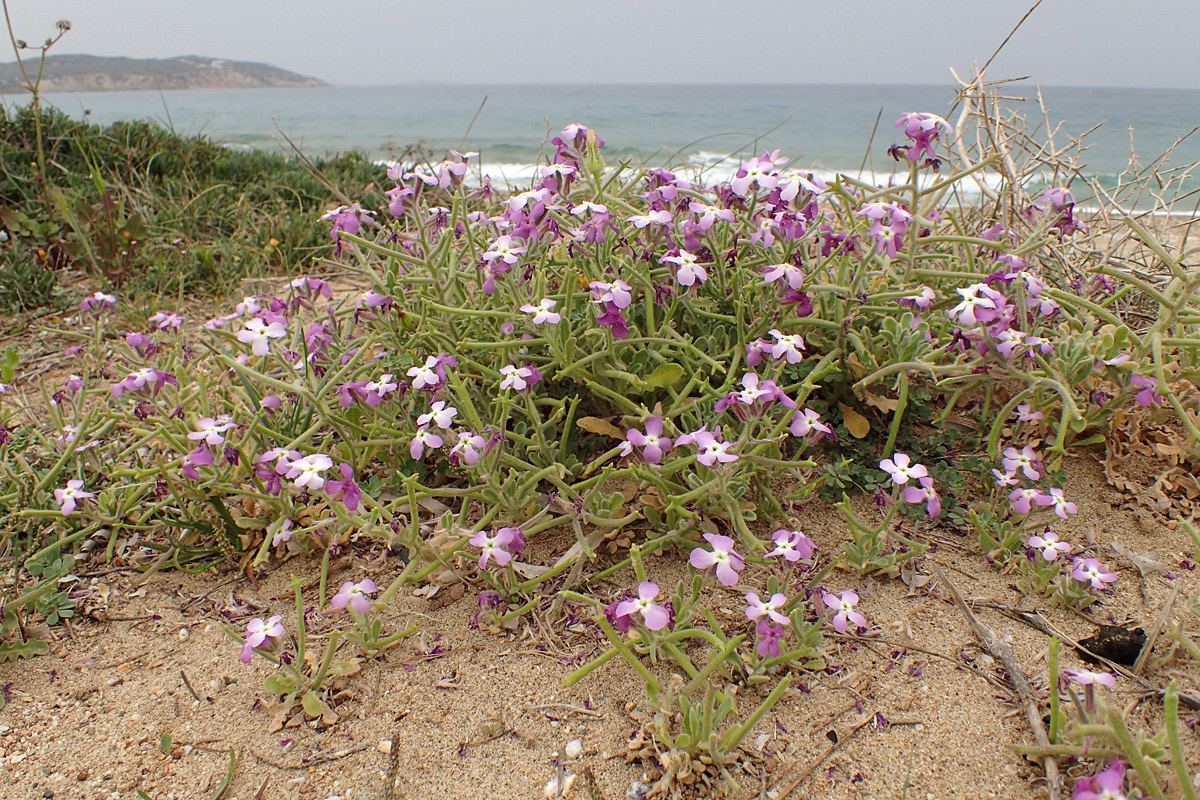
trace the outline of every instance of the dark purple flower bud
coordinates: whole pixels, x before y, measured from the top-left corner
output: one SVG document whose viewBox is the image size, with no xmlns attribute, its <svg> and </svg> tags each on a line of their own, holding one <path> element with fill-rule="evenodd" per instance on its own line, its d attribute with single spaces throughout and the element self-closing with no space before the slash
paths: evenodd
<svg viewBox="0 0 1200 800">
<path fill-rule="evenodd" d="M 223 452 L 223 458 L 226 463 L 233 466 L 238 466 L 240 459 L 240 454 L 238 450 L 232 446 L 226 445 Z"/>
<path fill-rule="evenodd" d="M 12 442 L 12 439 L 6 426 L 4 425 L 0 425 L 0 445 L 8 444 Z"/>
</svg>

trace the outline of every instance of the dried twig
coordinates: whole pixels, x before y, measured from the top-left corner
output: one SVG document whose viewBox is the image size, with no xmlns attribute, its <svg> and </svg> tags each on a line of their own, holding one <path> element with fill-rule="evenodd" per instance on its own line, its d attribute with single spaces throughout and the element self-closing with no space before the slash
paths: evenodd
<svg viewBox="0 0 1200 800">
<path fill-rule="evenodd" d="M 837 737 L 835 732 L 835 739 L 816 760 L 812 763 L 783 790 L 778 790 L 778 784 L 771 794 L 778 800 L 784 800 L 792 792 L 838 749 L 856 735 L 858 731 L 872 721 L 874 717 L 868 716 L 850 729 L 845 735 Z"/>
<path fill-rule="evenodd" d="M 1142 649 L 1132 669 L 1135 674 L 1141 675 L 1146 661 L 1155 644 L 1161 630 L 1172 609 L 1181 587 L 1181 582 L 1177 581 L 1165 605 L 1148 632 Z"/>
<path fill-rule="evenodd" d="M 1042 720 L 1037 700 L 1009 645 L 997 637 L 992 630 L 979 621 L 963 599 L 959 592 L 937 565 L 930 562 L 929 566 L 950 592 L 956 604 L 964 614 L 976 636 L 993 657 L 1003 664 L 1023 704 L 1026 717 L 1039 747 L 1050 747 L 1050 742 Z M 1044 755 L 1043 762 L 1046 774 L 1049 800 L 1058 800 L 1061 796 L 1061 779 L 1056 758 L 1051 755 Z"/>
</svg>

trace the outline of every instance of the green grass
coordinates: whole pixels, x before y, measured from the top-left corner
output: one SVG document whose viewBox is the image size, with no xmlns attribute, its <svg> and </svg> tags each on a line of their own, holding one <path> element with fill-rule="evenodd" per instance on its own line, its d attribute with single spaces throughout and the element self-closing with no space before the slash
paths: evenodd
<svg viewBox="0 0 1200 800">
<path fill-rule="evenodd" d="M 71 266 L 98 275 L 108 284 L 128 292 L 167 295 L 222 295 L 235 291 L 240 280 L 294 271 L 329 244 L 328 225 L 318 221 L 322 213 L 347 197 L 382 206 L 382 187 L 388 186 L 386 170 L 356 151 L 313 161 L 311 168 L 300 159 L 262 152 L 234 152 L 203 137 L 180 136 L 148 122 L 121 122 L 105 127 L 79 122 L 51 109 L 41 111 L 48 187 L 39 180 L 34 112 L 28 107 L 0 108 L 0 225 L 11 238 L 0 246 L 0 265 L 21 262 L 24 268 L 0 270 L 0 310 L 17 310 L 60 301 L 52 276 Z"/>
</svg>

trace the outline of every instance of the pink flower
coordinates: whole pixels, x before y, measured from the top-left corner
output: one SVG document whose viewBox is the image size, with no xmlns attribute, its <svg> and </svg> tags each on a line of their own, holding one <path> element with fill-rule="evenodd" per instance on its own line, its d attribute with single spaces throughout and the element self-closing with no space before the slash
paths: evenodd
<svg viewBox="0 0 1200 800">
<path fill-rule="evenodd" d="M 1072 577 L 1081 582 L 1089 582 L 1093 588 L 1099 590 L 1104 589 L 1107 585 L 1116 581 L 1119 577 L 1114 573 L 1108 572 L 1095 557 L 1086 559 L 1076 558 L 1074 562 L 1074 568 L 1072 572 Z"/>
<path fill-rule="evenodd" d="M 804 273 L 800 268 L 788 263 L 781 263 L 765 267 L 764 272 L 764 280 L 772 283 L 782 281 L 790 288 L 798 291 L 803 288 Z"/>
<path fill-rule="evenodd" d="M 262 357 L 268 354 L 271 340 L 283 337 L 287 333 L 284 325 L 277 321 L 273 322 L 268 326 L 261 317 L 255 317 L 246 322 L 244 329 L 237 334 L 238 340 L 244 344 L 250 344 L 252 352 L 255 356 Z"/>
<path fill-rule="evenodd" d="M 484 261 L 491 262 L 499 260 L 509 265 L 517 263 L 520 256 L 527 252 L 527 247 L 513 244 L 513 237 L 509 235 L 502 235 L 496 239 L 482 257 Z"/>
<path fill-rule="evenodd" d="M 623 280 L 618 279 L 610 283 L 598 281 L 592 281 L 589 285 L 592 296 L 591 302 L 597 304 L 606 304 L 611 303 L 618 309 L 628 308 L 632 301 L 632 287 Z"/>
<path fill-rule="evenodd" d="M 1072 545 L 1058 540 L 1058 536 L 1048 528 L 1040 535 L 1034 535 L 1026 540 L 1027 546 L 1036 549 L 1040 549 L 1043 558 L 1047 561 L 1055 561 L 1060 553 L 1065 554 L 1072 550 Z"/>
<path fill-rule="evenodd" d="M 377 591 L 377 587 L 372 579 L 368 578 L 356 583 L 349 581 L 344 582 L 331 601 L 333 607 L 342 609 L 349 605 L 351 609 L 359 614 L 365 614 L 369 611 L 371 602 L 366 595 L 371 594 Z"/>
<path fill-rule="evenodd" d="M 187 434 L 188 439 L 194 441 L 202 441 L 211 446 L 221 445 L 225 440 L 222 434 L 231 429 L 238 427 L 237 423 L 234 423 L 229 415 L 221 415 L 215 419 L 207 417 L 202 418 L 198 421 L 196 430 Z"/>
<path fill-rule="evenodd" d="M 827 435 L 832 435 L 833 431 L 829 425 L 820 421 L 820 415 L 810 408 L 805 408 L 802 412 L 794 414 L 791 421 L 790 430 L 795 437 L 805 437 L 817 430 Z"/>
<path fill-rule="evenodd" d="M 1104 672 L 1096 672 L 1085 670 L 1075 670 L 1067 669 L 1062 672 L 1075 682 L 1083 686 L 1096 685 L 1102 685 L 1111 688 L 1115 687 L 1115 677 L 1112 673 Z"/>
<path fill-rule="evenodd" d="M 1029 403 L 1019 404 L 1016 410 L 1018 420 L 1024 422 L 1032 422 L 1041 420 L 1043 416 L 1042 412 L 1038 411 L 1032 411 Z"/>
<path fill-rule="evenodd" d="M 713 467 L 717 461 L 728 463 L 738 460 L 738 456 L 727 451 L 732 446 L 730 442 L 721 441 L 716 438 L 721 433 L 718 427 L 716 435 L 705 430 L 686 435 L 678 440 L 676 444 L 683 444 L 685 438 L 691 437 L 688 441 L 695 444 L 699 450 L 697 461 L 709 467 Z"/>
<path fill-rule="evenodd" d="M 1035 452 L 1031 446 L 1027 445 L 1020 452 L 1013 447 L 1006 448 L 1003 453 L 1003 465 L 1006 472 L 1014 474 L 1020 469 L 1029 480 L 1036 480 L 1041 476 L 1036 466 L 1039 460 Z"/>
<path fill-rule="evenodd" d="M 440 428 L 446 430 L 450 428 L 457 413 L 457 407 L 446 407 L 446 401 L 439 400 L 431 404 L 430 411 L 419 416 L 416 421 L 418 426 L 425 426 L 432 422 Z"/>
<path fill-rule="evenodd" d="M 919 478 L 920 487 L 910 485 L 905 488 L 902 494 L 902 498 L 906 503 L 914 504 L 925 503 L 928 515 L 932 520 L 940 514 L 941 508 L 940 498 L 933 486 L 933 481 L 931 477 L 926 476 Z"/>
<path fill-rule="evenodd" d="M 802 351 L 807 348 L 801 334 L 783 334 L 778 330 L 772 329 L 768 332 L 778 341 L 772 346 L 771 353 L 772 357 L 776 359 L 785 358 L 789 364 L 799 363 L 803 358 Z"/>
<path fill-rule="evenodd" d="M 252 654 L 255 650 L 265 646 L 268 639 L 276 639 L 282 636 L 285 632 L 284 628 L 281 623 L 282 615 L 275 615 L 265 621 L 259 618 L 251 619 L 247 626 L 245 638 L 240 657 L 241 663 L 250 664 Z"/>
<path fill-rule="evenodd" d="M 1127 800 L 1127 796 L 1123 793 L 1125 766 L 1117 759 L 1113 759 L 1108 768 L 1096 775 L 1078 780 L 1074 787 L 1071 800 Z"/>
<path fill-rule="evenodd" d="M 698 283 L 704 283 L 708 277 L 707 270 L 697 262 L 697 256 L 685 250 L 680 250 L 677 255 L 665 256 L 659 259 L 660 263 L 673 263 L 677 265 L 676 279 L 678 283 L 686 287 L 690 287 Z"/>
<path fill-rule="evenodd" d="M 852 609 L 859 601 L 859 597 L 854 590 L 845 590 L 839 597 L 827 592 L 822 595 L 822 601 L 827 608 L 836 611 L 833 621 L 834 628 L 840 633 L 845 633 L 848 628 L 848 622 L 853 622 L 857 628 L 866 627 L 867 622 L 864 616 Z"/>
<path fill-rule="evenodd" d="M 1016 488 L 1008 496 L 1012 504 L 1012 510 L 1018 514 L 1028 514 L 1032 509 L 1032 504 L 1035 502 L 1042 506 L 1053 502 L 1037 488 Z"/>
<path fill-rule="evenodd" d="M 333 466 L 333 460 L 326 454 L 314 454 L 289 462 L 286 477 L 294 482 L 295 486 L 313 491 L 321 489 L 325 485 L 325 480 L 321 473 Z"/>
<path fill-rule="evenodd" d="M 716 534 L 706 533 L 702 537 L 709 542 L 713 549 L 711 551 L 698 547 L 691 551 L 689 559 L 691 565 L 697 569 L 703 570 L 715 565 L 717 578 L 724 586 L 731 586 L 737 583 L 739 573 L 744 567 L 744 558 L 740 555 L 733 551 L 734 543 L 730 537 Z"/>
<path fill-rule="evenodd" d="M 469 539 L 469 543 L 482 549 L 478 564 L 480 569 L 486 569 L 488 560 L 493 558 L 499 566 L 506 566 L 511 560 L 514 552 L 519 552 L 524 546 L 524 537 L 519 528 L 504 527 L 496 530 L 494 534 L 490 535 L 484 530 L 479 531 Z"/>
<path fill-rule="evenodd" d="M 961 325 L 969 327 L 975 325 L 982 319 L 986 320 L 993 317 L 985 313 L 981 313 L 980 310 L 995 312 L 997 302 L 989 295 L 996 294 L 986 284 L 978 283 L 967 287 L 956 289 L 957 293 L 963 297 L 963 301 L 951 309 L 948 313 L 950 317 L 957 320 Z"/>
<path fill-rule="evenodd" d="M 505 376 L 500 385 L 501 390 L 513 389 L 517 391 L 525 391 L 530 389 L 542 379 L 542 375 L 536 367 L 530 366 L 517 367 L 513 365 L 506 365 L 500 369 L 500 373 Z"/>
<path fill-rule="evenodd" d="M 660 463 L 663 455 L 671 449 L 672 443 L 670 438 L 662 436 L 663 420 L 657 416 L 652 416 L 646 420 L 644 433 L 635 429 L 627 429 L 627 441 L 630 445 L 643 448 L 642 453 L 647 462 L 654 464 Z"/>
<path fill-rule="evenodd" d="M 83 490 L 83 481 L 78 479 L 68 480 L 66 487 L 53 490 L 55 501 L 60 507 L 61 512 L 64 517 L 71 515 L 77 509 L 77 499 L 94 498 L 94 494 Z"/>
<path fill-rule="evenodd" d="M 863 205 L 860 210 L 855 212 L 855 216 L 865 216 L 872 224 L 867 234 L 876 240 L 878 254 L 887 254 L 890 258 L 894 258 L 912 219 L 912 214 L 898 204 L 893 203 L 871 202 Z"/>
<path fill-rule="evenodd" d="M 617 617 L 628 616 L 637 612 L 641 613 L 647 628 L 655 631 L 660 630 L 668 625 L 670 621 L 670 615 L 666 608 L 654 602 L 659 592 L 659 587 L 655 583 L 644 581 L 639 584 L 638 591 L 638 598 L 624 601 L 616 605 L 616 613 Z"/>
<path fill-rule="evenodd" d="M 444 443 L 442 437 L 436 433 L 428 431 L 428 427 L 423 425 L 416 432 L 410 444 L 410 454 L 413 459 L 418 461 L 422 459 L 426 447 L 433 449 L 439 449 Z"/>
<path fill-rule="evenodd" d="M 748 619 L 755 620 L 765 615 L 772 621 L 783 626 L 790 622 L 789 618 L 778 611 L 787 604 L 787 597 L 781 593 L 774 593 L 769 601 L 764 603 L 757 594 L 752 592 L 745 595 L 748 606 L 746 613 Z"/>
<path fill-rule="evenodd" d="M 427 356 L 425 363 L 421 367 L 415 366 L 407 370 L 407 376 L 413 379 L 412 384 L 414 389 L 421 390 L 427 387 L 436 387 L 442 381 L 437 369 L 439 362 L 438 356 Z"/>
<path fill-rule="evenodd" d="M 1075 514 L 1078 510 L 1076 504 L 1066 500 L 1062 489 L 1056 488 L 1051 488 L 1048 495 L 1043 495 L 1035 501 L 1040 505 L 1053 505 L 1055 514 L 1065 520 L 1069 514 Z"/>
<path fill-rule="evenodd" d="M 893 484 L 898 486 L 906 483 L 911 479 L 919 479 L 928 475 L 927 469 L 923 465 L 912 464 L 909 456 L 903 453 L 896 452 L 891 459 L 884 459 L 879 463 L 880 468 L 890 476 Z"/>
<path fill-rule="evenodd" d="M 452 463 L 462 462 L 471 467 L 478 462 L 483 451 L 487 444 L 484 438 L 473 431 L 462 431 L 457 434 L 457 441 L 452 447 L 449 454 Z"/>
<path fill-rule="evenodd" d="M 543 298 L 537 306 L 530 304 L 522 305 L 519 310 L 533 316 L 532 322 L 536 325 L 549 324 L 558 324 L 561 320 L 561 314 L 551 311 L 557 304 L 556 300 L 549 298 Z"/>
<path fill-rule="evenodd" d="M 810 558 L 815 550 L 815 543 L 802 532 L 795 530 L 779 529 L 772 533 L 772 540 L 776 545 L 775 549 L 765 554 L 765 557 L 781 556 L 789 562 Z"/>
<path fill-rule="evenodd" d="M 998 469 L 993 468 L 991 471 L 994 477 L 996 486 L 1002 488 L 1010 486 L 1014 486 L 1018 484 L 1019 480 L 1013 472 L 1003 472 Z"/>
</svg>

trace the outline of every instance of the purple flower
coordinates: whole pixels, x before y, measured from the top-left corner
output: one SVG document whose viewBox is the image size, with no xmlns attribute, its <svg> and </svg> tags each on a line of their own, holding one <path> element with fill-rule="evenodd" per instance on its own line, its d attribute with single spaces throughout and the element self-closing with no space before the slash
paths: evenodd
<svg viewBox="0 0 1200 800">
<path fill-rule="evenodd" d="M 1117 574 L 1106 571 L 1097 558 L 1089 558 L 1085 559 L 1075 558 L 1072 573 L 1072 577 L 1081 582 L 1089 582 L 1094 589 L 1101 590 L 1118 579 Z"/>
<path fill-rule="evenodd" d="M 989 321 L 996 318 L 997 300 L 1004 297 L 983 283 L 977 283 L 964 288 L 959 288 L 955 290 L 964 299 L 950 310 L 947 314 L 964 326 L 973 326 L 982 321 Z"/>
<path fill-rule="evenodd" d="M 1083 778 L 1076 782 L 1072 794 L 1072 800 L 1126 800 L 1127 796 L 1123 792 L 1125 767 L 1118 759 L 1114 759 L 1108 768 L 1094 776 Z"/>
<path fill-rule="evenodd" d="M 196 481 L 201 480 L 201 476 L 197 469 L 198 466 L 211 466 L 214 460 L 212 452 L 208 450 L 205 446 L 201 445 L 194 450 L 184 455 L 181 459 L 181 469 L 182 473 L 187 479 Z"/>
<path fill-rule="evenodd" d="M 110 308 L 115 305 L 116 301 L 115 296 L 106 294 L 102 292 L 98 291 L 91 296 L 84 299 L 78 306 L 79 310 L 99 312 Z"/>
<path fill-rule="evenodd" d="M 630 449 L 635 446 L 643 448 L 642 453 L 647 462 L 654 464 L 660 463 L 663 455 L 671 449 L 672 443 L 670 438 L 662 436 L 663 420 L 657 416 L 652 416 L 646 420 L 644 433 L 635 429 L 627 430 L 627 444 Z"/>
<path fill-rule="evenodd" d="M 744 595 L 748 605 L 746 612 L 747 619 L 756 620 L 765 615 L 772 621 L 780 625 L 788 624 L 791 620 L 786 616 L 778 611 L 787 604 L 787 597 L 781 593 L 774 593 L 768 602 L 763 602 L 756 593 L 751 592 Z"/>
<path fill-rule="evenodd" d="M 361 503 L 362 495 L 361 489 L 354 479 L 353 470 L 350 464 L 342 462 L 339 466 L 342 480 L 331 480 L 325 483 L 325 490 L 330 499 L 338 499 L 339 496 L 346 509 L 352 513 L 356 511 Z"/>
<path fill-rule="evenodd" d="M 760 658 L 775 658 L 780 656 L 781 650 L 779 642 L 786 634 L 786 629 L 781 625 L 771 625 L 766 619 L 759 619 L 756 628 L 758 639 L 756 646 L 756 652 Z"/>
<path fill-rule="evenodd" d="M 340 230 L 353 235 L 358 234 L 361 228 L 362 215 L 374 216 L 375 212 L 362 209 L 357 202 L 349 206 L 340 206 L 319 218 L 323 221 L 332 221 L 331 238 L 335 244 L 337 254 L 341 254 L 342 244 L 339 235 Z"/>
<path fill-rule="evenodd" d="M 94 497 L 94 494 L 83 490 L 83 481 L 78 479 L 68 480 L 66 488 L 59 488 L 54 490 L 55 501 L 60 507 L 61 512 L 64 517 L 71 515 L 77 509 L 77 500 Z"/>
<path fill-rule="evenodd" d="M 954 129 L 945 119 L 933 114 L 922 112 L 906 112 L 895 122 L 895 127 L 903 127 L 906 136 L 913 141 L 912 147 L 900 148 L 907 160 L 915 163 L 921 160 L 923 153 L 930 159 L 937 160 L 934 145 L 943 129 L 953 135 Z"/>
<path fill-rule="evenodd" d="M 800 531 L 796 530 L 779 529 L 772 533 L 772 540 L 776 545 L 775 549 L 765 554 L 767 558 L 780 556 L 790 562 L 810 558 L 815 550 L 815 544 L 810 538 Z"/>
<path fill-rule="evenodd" d="M 456 407 L 451 407 L 447 408 L 445 401 L 440 400 L 432 403 L 430 411 L 419 416 L 416 421 L 418 426 L 426 426 L 431 422 L 435 424 L 440 428 L 444 430 L 449 430 L 458 411 Z"/>
<path fill-rule="evenodd" d="M 156 327 L 157 330 L 161 331 L 180 327 L 183 322 L 183 318 L 174 312 L 159 311 L 149 318 L 148 322 Z"/>
<path fill-rule="evenodd" d="M 876 240 L 878 254 L 886 253 L 890 258 L 894 258 L 912 219 L 912 214 L 899 205 L 893 203 L 871 202 L 863 205 L 860 210 L 854 213 L 858 216 L 865 216 L 872 224 L 867 234 Z"/>
<path fill-rule="evenodd" d="M 356 583 L 349 581 L 344 582 L 331 601 L 333 607 L 342 609 L 349 605 L 351 609 L 359 614 L 366 614 L 370 608 L 370 601 L 366 595 L 371 594 L 377 591 L 377 587 L 372 579 L 368 578 Z"/>
<path fill-rule="evenodd" d="M 713 548 L 710 552 L 699 546 L 691 551 L 689 559 L 691 565 L 697 569 L 703 570 L 715 565 L 717 578 L 724 586 L 731 586 L 737 583 L 739 573 L 744 567 L 744 558 L 733 551 L 734 541 L 728 536 L 706 533 L 702 537 L 707 540 Z"/>
<path fill-rule="evenodd" d="M 879 463 L 880 468 L 889 475 L 894 485 L 899 486 L 905 484 L 911 479 L 919 479 L 928 475 L 927 469 L 923 465 L 912 464 L 909 456 L 903 453 L 896 452 L 891 459 L 884 459 Z"/>
<path fill-rule="evenodd" d="M 617 617 L 627 617 L 637 612 L 641 613 L 647 628 L 657 631 L 667 626 L 670 621 L 670 614 L 665 607 L 654 602 L 659 592 L 659 587 L 655 583 L 644 581 L 639 584 L 638 591 L 638 598 L 624 601 L 617 605 L 615 611 Z"/>
<path fill-rule="evenodd" d="M 789 263 L 780 263 L 764 268 L 764 280 L 772 283 L 782 281 L 791 289 L 798 291 L 803 288 L 804 272 L 798 267 Z"/>
<path fill-rule="evenodd" d="M 864 616 L 852 609 L 859 601 L 859 597 L 854 590 L 845 590 L 839 597 L 827 592 L 822 595 L 822 601 L 826 608 L 836 611 L 833 621 L 834 628 L 840 633 L 845 633 L 848 628 L 848 622 L 853 622 L 857 628 L 866 627 L 867 622 Z"/>
<path fill-rule="evenodd" d="M 1158 393 L 1158 381 L 1154 378 L 1137 375 L 1133 375 L 1130 382 L 1141 390 L 1135 395 L 1135 399 L 1139 406 L 1160 405 L 1164 402 L 1162 395 Z"/>
<path fill-rule="evenodd" d="M 274 615 L 266 621 L 259 618 L 251 619 L 247 626 L 245 638 L 240 657 L 242 663 L 249 664 L 254 651 L 267 645 L 269 639 L 276 639 L 282 636 L 285 631 L 281 623 L 282 615 Z"/>
<path fill-rule="evenodd" d="M 686 287 L 690 287 L 698 283 L 702 284 L 707 280 L 708 276 L 707 270 L 697 262 L 697 256 L 685 250 L 679 250 L 676 255 L 666 255 L 659 259 L 659 263 L 672 263 L 677 265 L 676 278 L 677 282 Z"/>
<path fill-rule="evenodd" d="M 1033 535 L 1026 540 L 1026 545 L 1032 548 L 1040 550 L 1043 558 L 1047 561 L 1055 561 L 1060 553 L 1065 554 L 1072 550 L 1072 544 L 1060 541 L 1057 535 L 1047 527 L 1041 535 Z"/>
<path fill-rule="evenodd" d="M 940 498 L 933 485 L 933 478 L 926 476 L 919 478 L 920 487 L 909 485 L 903 491 L 902 498 L 906 503 L 914 504 L 925 503 L 928 515 L 932 520 L 940 514 L 941 508 Z"/>
</svg>

